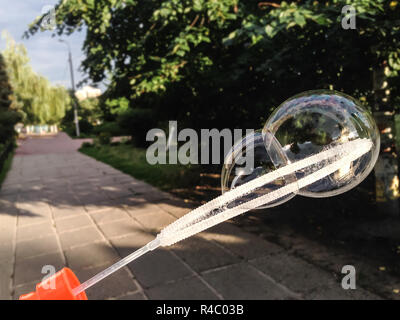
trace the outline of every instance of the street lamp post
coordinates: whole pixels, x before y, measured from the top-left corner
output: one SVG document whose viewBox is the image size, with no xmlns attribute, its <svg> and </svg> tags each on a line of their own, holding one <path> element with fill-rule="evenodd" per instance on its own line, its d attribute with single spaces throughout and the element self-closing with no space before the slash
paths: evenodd
<svg viewBox="0 0 400 320">
<path fill-rule="evenodd" d="M 70 46 L 68 42 L 64 40 L 60 39 L 58 41 L 66 44 L 68 48 L 68 52 L 69 58 L 68 58 L 70 70 L 71 80 L 71 84 L 73 93 L 74 115 L 74 120 L 76 131 L 76 136 L 78 137 L 80 136 L 80 132 L 78 114 L 77 105 L 75 99 L 75 89 L 74 74 L 73 69 L 72 56 Z"/>
</svg>

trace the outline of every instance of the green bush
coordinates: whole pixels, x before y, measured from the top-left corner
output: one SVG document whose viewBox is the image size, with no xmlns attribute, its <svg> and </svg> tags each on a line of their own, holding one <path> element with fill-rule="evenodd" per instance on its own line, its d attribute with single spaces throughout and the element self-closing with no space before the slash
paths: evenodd
<svg viewBox="0 0 400 320">
<path fill-rule="evenodd" d="M 84 148 L 93 147 L 93 144 L 90 142 L 83 142 L 81 147 Z"/>
<path fill-rule="evenodd" d="M 100 145 L 109 145 L 111 142 L 112 135 L 108 132 L 102 132 L 94 139 L 94 143 Z"/>
<path fill-rule="evenodd" d="M 97 134 L 106 133 L 107 133 L 111 136 L 119 136 L 124 135 L 124 132 L 123 131 L 116 122 L 105 122 L 101 124 L 95 127 L 94 126 L 93 133 Z"/>
<path fill-rule="evenodd" d="M 147 144 L 146 139 L 146 135 L 149 130 L 157 126 L 156 116 L 153 110 L 147 109 L 141 109 L 138 108 L 134 109 L 130 109 L 125 112 L 121 114 L 117 117 L 117 123 L 123 132 L 125 132 L 132 137 L 132 141 L 136 146 L 141 147 L 145 147 Z"/>
</svg>

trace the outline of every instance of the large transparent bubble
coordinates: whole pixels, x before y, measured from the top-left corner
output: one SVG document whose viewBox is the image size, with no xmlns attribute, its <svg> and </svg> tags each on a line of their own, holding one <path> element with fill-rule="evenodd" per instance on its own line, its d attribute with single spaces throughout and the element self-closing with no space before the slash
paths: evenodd
<svg viewBox="0 0 400 320">
<path fill-rule="evenodd" d="M 358 139 L 367 139 L 372 142 L 372 147 L 367 153 L 331 174 L 297 191 L 301 195 L 313 197 L 325 197 L 337 195 L 347 191 L 354 187 L 367 177 L 373 168 L 379 154 L 380 138 L 375 122 L 369 113 L 357 100 L 340 92 L 324 90 L 316 90 L 301 93 L 285 101 L 270 116 L 261 132 L 255 132 L 236 144 L 226 158 L 221 175 L 222 192 L 225 192 L 264 174 L 286 165 L 306 158 L 342 144 Z M 262 187 L 238 200 L 245 203 L 250 198 L 258 197 L 284 185 L 300 179 L 314 172 L 323 166 L 322 162 L 317 165 L 305 167 Z M 250 170 L 239 170 L 244 166 L 240 154 L 254 152 L 254 167 Z M 292 198 L 296 193 L 292 193 L 262 207 L 269 207 L 280 204 Z"/>
<path fill-rule="evenodd" d="M 235 145 L 225 159 L 224 165 L 222 171 L 221 177 L 222 193 L 223 193 L 254 179 L 284 166 L 288 164 L 288 160 L 279 143 L 274 136 L 268 133 L 262 134 L 261 129 L 247 136 L 237 143 Z M 240 204 L 259 197 L 267 193 L 275 190 L 289 183 L 296 181 L 295 175 L 291 174 L 277 179 L 257 189 L 235 201 L 232 206 Z M 260 208 L 273 207 L 281 204 L 294 197 L 295 193 L 291 193 L 263 206 L 258 207 Z"/>
</svg>

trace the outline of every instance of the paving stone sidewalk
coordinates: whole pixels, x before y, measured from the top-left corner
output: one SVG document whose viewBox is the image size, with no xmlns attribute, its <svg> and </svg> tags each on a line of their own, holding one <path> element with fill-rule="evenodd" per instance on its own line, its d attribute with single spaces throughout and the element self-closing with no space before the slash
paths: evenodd
<svg viewBox="0 0 400 320">
<path fill-rule="evenodd" d="M 62 132 L 54 137 L 28 139 L 18 149 L 10 171 L 0 193 L 0 299 L 18 299 L 19 295 L 34 290 L 35 285 L 46 275 L 41 273 L 43 266 L 50 265 L 59 270 L 65 266 L 70 267 L 82 282 L 153 239 L 158 230 L 189 211 L 185 202 L 76 151 L 82 141 L 71 139 Z M 379 297 L 361 288 L 354 290 L 343 290 L 338 279 L 332 274 L 286 252 L 283 248 L 242 230 L 231 223 L 226 222 L 196 236 L 170 247 L 155 250 L 112 275 L 87 291 L 88 299 L 378 299 Z"/>
</svg>

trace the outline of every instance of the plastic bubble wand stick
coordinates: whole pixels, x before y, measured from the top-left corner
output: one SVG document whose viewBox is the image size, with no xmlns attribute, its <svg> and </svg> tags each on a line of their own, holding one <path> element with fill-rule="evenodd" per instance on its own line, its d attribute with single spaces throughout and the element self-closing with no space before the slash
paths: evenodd
<svg viewBox="0 0 400 320">
<path fill-rule="evenodd" d="M 188 213 L 179 219 L 164 228 L 156 237 L 156 238 L 144 246 L 88 280 L 72 290 L 73 295 L 77 296 L 100 281 L 134 260 L 148 252 L 153 250 L 161 246 L 168 246 L 198 233 L 218 224 L 264 204 L 269 203 L 284 196 L 297 191 L 347 166 L 370 151 L 373 145 L 370 139 L 358 139 L 344 143 L 298 161 L 289 164 L 279 169 L 261 176 L 238 187 L 224 194 Z M 300 179 L 277 189 L 257 198 L 238 205 L 232 208 L 228 208 L 228 205 L 242 196 L 250 193 L 256 189 L 279 178 L 293 173 L 297 171 L 317 164 L 324 161 L 327 165 Z"/>
</svg>

